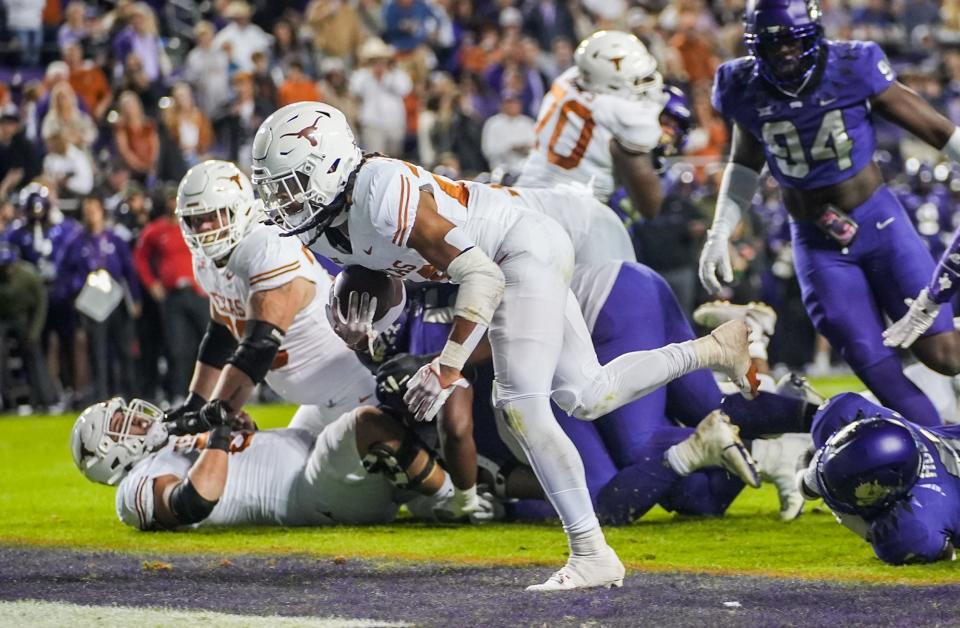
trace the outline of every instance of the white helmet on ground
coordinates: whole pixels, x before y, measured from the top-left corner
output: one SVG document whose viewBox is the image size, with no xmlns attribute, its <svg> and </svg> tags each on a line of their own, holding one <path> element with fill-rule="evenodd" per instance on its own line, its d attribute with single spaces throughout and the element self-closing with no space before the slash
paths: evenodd
<svg viewBox="0 0 960 628">
<path fill-rule="evenodd" d="M 260 217 L 260 208 L 256 201 L 251 183 L 245 174 L 233 163 L 216 160 L 208 160 L 191 168 L 180 182 L 177 193 L 177 206 L 176 211 L 186 243 L 193 252 L 215 261 L 219 260 L 229 255 Z"/>
<path fill-rule="evenodd" d="M 634 35 L 618 31 L 598 31 L 581 42 L 575 52 L 574 59 L 579 72 L 579 81 L 582 87 L 594 93 L 607 94 L 633 99 L 644 98 L 662 98 L 663 80 L 657 69 L 657 61 L 648 51 L 644 44 Z"/>
<path fill-rule="evenodd" d="M 78 418 L 71 433 L 71 450 L 75 464 L 89 480 L 114 486 L 133 468 L 135 464 L 150 452 L 146 444 L 147 434 L 152 426 L 163 420 L 163 411 L 144 400 L 134 399 L 128 404 L 119 396 L 106 401 L 93 405 L 84 410 Z"/>
<path fill-rule="evenodd" d="M 335 222 L 343 211 L 348 184 L 363 158 L 346 118 L 338 109 L 320 102 L 301 102 L 288 105 L 275 112 L 262 123 L 253 141 L 253 181 L 271 219 L 288 234 L 318 233 Z"/>
</svg>

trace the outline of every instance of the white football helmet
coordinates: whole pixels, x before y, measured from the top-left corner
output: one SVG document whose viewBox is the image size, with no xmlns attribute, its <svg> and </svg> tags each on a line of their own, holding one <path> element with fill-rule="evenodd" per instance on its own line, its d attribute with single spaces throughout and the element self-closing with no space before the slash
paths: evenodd
<svg viewBox="0 0 960 628">
<path fill-rule="evenodd" d="M 245 174 L 232 163 L 218 160 L 209 160 L 190 168 L 178 186 L 176 211 L 185 240 L 190 250 L 213 261 L 220 260 L 229 255 L 260 217 L 260 205 L 256 201 L 251 183 Z"/>
<path fill-rule="evenodd" d="M 144 400 L 134 399 L 128 404 L 119 396 L 86 408 L 78 418 L 71 433 L 71 450 L 75 464 L 89 480 L 114 486 L 133 468 L 135 464 L 150 452 L 146 446 L 147 434 L 154 424 L 163 420 L 163 411 Z"/>
<path fill-rule="evenodd" d="M 575 52 L 574 59 L 579 72 L 579 84 L 590 92 L 613 95 L 631 99 L 648 98 L 662 98 L 663 79 L 657 69 L 657 61 L 648 51 L 643 43 L 634 35 L 618 31 L 598 31 L 580 43 Z"/>
<path fill-rule="evenodd" d="M 301 102 L 288 105 L 275 112 L 262 123 L 253 141 L 253 181 L 271 219 L 288 234 L 317 234 L 338 220 L 345 205 L 345 193 L 351 176 L 361 163 L 362 155 L 346 118 L 338 109 L 320 102 Z"/>
</svg>

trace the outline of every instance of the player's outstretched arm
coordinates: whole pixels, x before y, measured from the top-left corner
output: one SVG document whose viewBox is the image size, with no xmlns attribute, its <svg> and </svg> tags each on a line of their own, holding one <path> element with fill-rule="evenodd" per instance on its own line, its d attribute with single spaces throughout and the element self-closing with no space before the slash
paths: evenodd
<svg viewBox="0 0 960 628">
<path fill-rule="evenodd" d="M 759 173 L 764 164 L 763 148 L 757 139 L 738 125 L 734 125 L 730 160 L 725 168 L 718 195 L 714 219 L 699 259 L 699 275 L 702 284 L 709 293 L 714 294 L 722 290 L 722 284 L 734 281 L 728 239 L 740 221 L 742 214 L 748 211 L 759 182 Z"/>
<path fill-rule="evenodd" d="M 455 388 L 468 385 L 460 372 L 483 337 L 501 300 L 506 281 L 501 270 L 470 238 L 465 232 L 440 215 L 432 194 L 421 191 L 416 218 L 407 243 L 435 267 L 447 273 L 459 288 L 454 308 L 455 316 L 450 335 L 439 357 L 421 369 L 410 381 L 405 400 L 414 416 L 420 420 L 430 420 L 437 414 Z"/>
<path fill-rule="evenodd" d="M 208 516 L 222 496 L 227 479 L 229 446 L 231 438 L 230 427 L 220 425 L 208 434 L 204 450 L 189 471 L 186 478 L 182 479 L 174 475 L 164 475 L 155 479 L 154 484 L 155 521 L 162 527 L 171 528 L 198 523 Z"/>
<path fill-rule="evenodd" d="M 957 127 L 947 118 L 942 115 L 923 98 L 910 88 L 899 82 L 894 82 L 885 90 L 874 97 L 871 101 L 871 109 L 880 115 L 908 131 L 932 146 L 941 150 L 955 162 L 960 162 L 960 136 L 957 132 Z"/>
<path fill-rule="evenodd" d="M 615 139 L 610 139 L 610 152 L 613 162 L 615 178 L 625 186 L 633 206 L 645 219 L 653 219 L 660 213 L 663 195 L 659 176 L 656 171 L 651 153 L 647 152 L 635 152 L 626 148 Z"/>
</svg>

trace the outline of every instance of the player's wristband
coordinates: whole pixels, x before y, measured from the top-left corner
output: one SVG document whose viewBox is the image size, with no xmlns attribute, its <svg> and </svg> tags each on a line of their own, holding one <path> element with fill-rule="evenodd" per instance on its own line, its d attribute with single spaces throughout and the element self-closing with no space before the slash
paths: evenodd
<svg viewBox="0 0 960 628">
<path fill-rule="evenodd" d="M 219 425 L 209 432 L 208 438 L 206 444 L 205 449 L 211 450 L 214 449 L 223 451 L 229 453 L 232 436 L 231 428 L 227 425 Z"/>
<path fill-rule="evenodd" d="M 439 364 L 453 368 L 458 371 L 462 371 L 465 365 L 476 348 L 486 331 L 487 327 L 478 323 L 471 332 L 463 344 L 448 339 L 441 352 L 439 358 Z"/>
</svg>

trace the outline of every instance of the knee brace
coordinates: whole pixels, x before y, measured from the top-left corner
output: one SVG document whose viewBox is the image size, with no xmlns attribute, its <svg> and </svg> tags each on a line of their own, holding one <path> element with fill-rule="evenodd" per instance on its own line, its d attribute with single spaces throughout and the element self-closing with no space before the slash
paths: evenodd
<svg viewBox="0 0 960 628">
<path fill-rule="evenodd" d="M 413 433 L 406 432 L 399 448 L 395 449 L 385 443 L 375 443 L 371 445 L 367 454 L 361 461 L 367 473 L 380 473 L 386 476 L 389 482 L 398 488 L 408 490 L 415 490 L 428 478 L 433 471 L 437 463 L 435 456 L 429 449 L 425 447 Z M 412 477 L 407 471 L 420 451 L 425 451 L 428 457 L 423 469 Z"/>
</svg>

